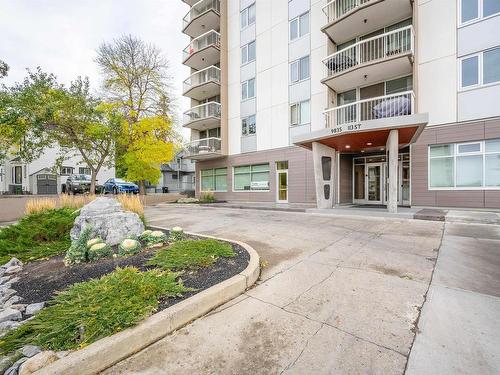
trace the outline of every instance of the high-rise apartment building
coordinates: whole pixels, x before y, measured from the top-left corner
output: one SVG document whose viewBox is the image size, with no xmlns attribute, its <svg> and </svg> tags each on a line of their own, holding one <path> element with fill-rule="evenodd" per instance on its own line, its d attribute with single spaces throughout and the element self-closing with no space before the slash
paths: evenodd
<svg viewBox="0 0 500 375">
<path fill-rule="evenodd" d="M 500 208 L 500 0 L 183 0 L 191 7 L 184 19 L 183 31 L 193 39 L 184 51 L 184 63 L 193 71 L 184 84 L 184 95 L 192 99 L 191 108 L 184 113 L 184 126 L 192 129 L 192 141 L 187 148 L 188 156 L 196 161 L 196 191 L 213 191 L 219 199 L 268 202 L 316 202 L 320 208 L 352 203 L 387 205 L 392 212 L 400 205 Z"/>
</svg>

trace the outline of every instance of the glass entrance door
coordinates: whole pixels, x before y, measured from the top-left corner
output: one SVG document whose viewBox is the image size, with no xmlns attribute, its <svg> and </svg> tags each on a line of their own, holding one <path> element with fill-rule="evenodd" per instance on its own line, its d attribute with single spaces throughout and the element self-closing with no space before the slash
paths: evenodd
<svg viewBox="0 0 500 375">
<path fill-rule="evenodd" d="M 400 205 L 406 206 L 410 206 L 410 161 L 400 161 L 399 166 L 399 188 L 400 188 L 398 201 Z"/>
<path fill-rule="evenodd" d="M 383 195 L 382 192 L 382 173 L 383 169 L 382 168 L 383 164 L 367 164 L 367 184 L 366 182 L 367 188 L 367 192 L 366 196 L 369 203 L 377 203 L 381 204 Z"/>
<path fill-rule="evenodd" d="M 277 173 L 277 202 L 280 203 L 287 203 L 288 201 L 288 171 L 286 170 L 278 170 Z"/>
</svg>

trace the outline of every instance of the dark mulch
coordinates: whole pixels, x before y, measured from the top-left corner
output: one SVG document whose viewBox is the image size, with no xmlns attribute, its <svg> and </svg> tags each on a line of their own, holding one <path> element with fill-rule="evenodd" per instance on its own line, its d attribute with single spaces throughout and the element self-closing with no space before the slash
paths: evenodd
<svg viewBox="0 0 500 375">
<path fill-rule="evenodd" d="M 114 258 L 104 259 L 94 263 L 87 263 L 66 267 L 63 262 L 64 256 L 59 256 L 44 260 L 28 263 L 23 266 L 23 270 L 16 275 L 20 280 L 11 286 L 23 300 L 20 302 L 26 304 L 47 301 L 59 291 L 63 290 L 75 283 L 86 281 L 93 278 L 98 278 L 113 271 L 118 267 L 133 266 L 143 271 L 155 267 L 145 266 L 146 261 L 150 259 L 158 249 L 147 249 L 136 255 L 125 258 Z M 181 297 L 171 298 L 160 301 L 160 310 L 167 308 L 199 292 L 223 281 L 241 272 L 247 267 L 250 257 L 246 250 L 237 244 L 231 244 L 236 255 L 232 258 L 219 258 L 212 266 L 182 273 L 179 277 L 186 286 L 196 290 L 185 294 Z"/>
</svg>

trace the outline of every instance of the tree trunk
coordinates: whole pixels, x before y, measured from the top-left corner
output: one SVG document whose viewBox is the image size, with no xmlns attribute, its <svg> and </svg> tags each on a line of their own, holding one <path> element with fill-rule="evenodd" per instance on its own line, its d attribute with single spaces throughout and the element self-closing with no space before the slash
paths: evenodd
<svg viewBox="0 0 500 375">
<path fill-rule="evenodd" d="M 90 194 L 94 194 L 96 192 L 96 188 L 97 172 L 98 171 L 93 168 L 91 170 L 91 179 Z"/>
<path fill-rule="evenodd" d="M 139 189 L 140 195 L 146 195 L 145 181 L 144 180 L 140 180 L 139 183 Z"/>
</svg>

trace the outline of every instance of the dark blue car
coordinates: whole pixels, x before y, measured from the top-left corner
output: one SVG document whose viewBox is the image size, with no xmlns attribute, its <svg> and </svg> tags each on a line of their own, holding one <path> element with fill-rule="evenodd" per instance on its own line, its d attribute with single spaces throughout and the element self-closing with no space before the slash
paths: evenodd
<svg viewBox="0 0 500 375">
<path fill-rule="evenodd" d="M 111 178 L 105 182 L 104 187 L 104 194 L 111 193 L 115 194 L 124 193 L 128 193 L 139 194 L 139 188 L 136 184 L 129 182 L 124 181 L 123 179 L 117 178 Z"/>
</svg>

